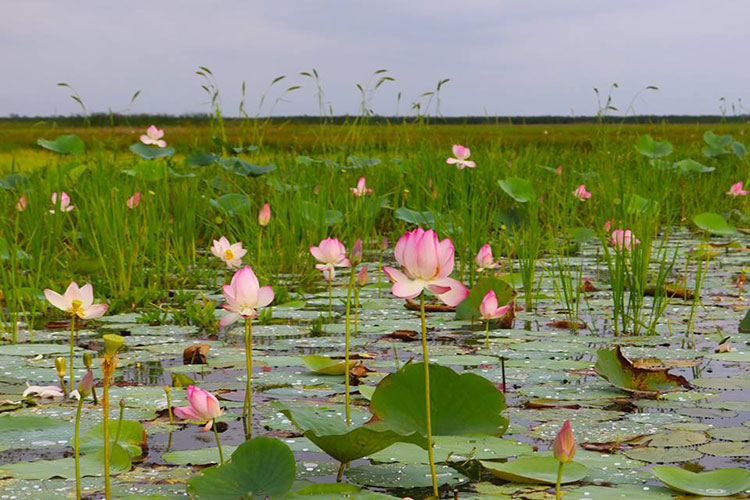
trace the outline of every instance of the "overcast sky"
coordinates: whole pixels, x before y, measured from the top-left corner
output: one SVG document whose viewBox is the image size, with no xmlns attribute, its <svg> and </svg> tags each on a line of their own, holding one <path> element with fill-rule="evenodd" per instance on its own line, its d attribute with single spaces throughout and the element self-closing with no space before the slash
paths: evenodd
<svg viewBox="0 0 750 500">
<path fill-rule="evenodd" d="M 255 115 L 260 97 L 274 77 L 287 74 L 287 78 L 270 92 L 267 102 L 270 106 L 285 87 L 303 85 L 272 110 L 278 115 L 319 113 L 313 84 L 298 73 L 317 68 L 328 104 L 336 114 L 357 113 L 360 106 L 356 83 L 365 84 L 374 70 L 385 68 L 396 81 L 383 84 L 371 100 L 377 114 L 405 114 L 419 95 L 434 88 L 439 79 L 450 78 L 440 95 L 443 115 L 589 115 L 597 113 L 594 87 L 604 90 L 617 81 L 613 104 L 624 111 L 638 91 L 651 84 L 660 89 L 641 93 L 633 105 L 638 114 L 718 114 L 721 96 L 726 98 L 729 110 L 744 96 L 750 109 L 750 65 L 747 58 L 750 45 L 750 1 L 660 0 L 514 0 L 369 0 L 250 1 L 244 0 L 164 0 L 115 2 L 96 0 L 7 0 L 0 6 L 0 67 L 3 73 L 0 96 L 0 116 L 67 114 L 79 112 L 66 89 L 56 86 L 59 81 L 73 84 L 90 111 L 125 111 L 135 90 L 143 91 L 129 111 L 137 113 L 188 113 L 208 110 L 197 67 L 204 64 L 216 74 L 226 114 L 236 115 L 242 81 L 247 82 L 247 110 Z"/>
</svg>

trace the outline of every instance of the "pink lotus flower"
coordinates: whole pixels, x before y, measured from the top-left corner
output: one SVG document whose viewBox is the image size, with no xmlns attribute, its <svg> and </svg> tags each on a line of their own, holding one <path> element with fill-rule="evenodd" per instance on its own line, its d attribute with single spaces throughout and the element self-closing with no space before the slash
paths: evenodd
<svg viewBox="0 0 750 500">
<path fill-rule="evenodd" d="M 492 250 L 489 244 L 486 244 L 481 247 L 479 251 L 475 257 L 475 262 L 479 267 L 475 270 L 478 272 L 482 272 L 485 270 L 494 269 L 500 266 L 498 263 L 494 261 L 493 257 Z"/>
<path fill-rule="evenodd" d="M 553 443 L 553 455 L 555 459 L 564 464 L 572 461 L 576 453 L 576 440 L 569 420 L 566 420 L 557 435 Z"/>
<path fill-rule="evenodd" d="M 490 320 L 503 317 L 509 311 L 513 304 L 509 304 L 499 307 L 496 295 L 494 290 L 489 290 L 483 299 L 480 305 L 480 318 L 483 320 Z"/>
<path fill-rule="evenodd" d="M 132 196 L 127 199 L 126 204 L 127 207 L 132 210 L 140 204 L 141 193 L 137 190 Z"/>
<path fill-rule="evenodd" d="M 362 262 L 363 256 L 363 249 L 362 240 L 358 238 L 353 245 L 351 254 L 350 258 L 350 262 L 355 266 Z"/>
<path fill-rule="evenodd" d="M 37 386 L 28 386 L 21 395 L 25 398 L 29 395 L 36 396 L 43 399 L 51 399 L 64 396 L 64 393 L 60 387 L 56 386 Z"/>
<path fill-rule="evenodd" d="M 361 177 L 358 181 L 357 186 L 349 189 L 356 197 L 360 197 L 372 194 L 373 190 L 366 187 L 366 177 Z"/>
<path fill-rule="evenodd" d="M 389 242 L 388 238 L 383 238 L 381 241 L 380 245 L 380 249 L 383 251 L 387 249 L 389 244 Z"/>
<path fill-rule="evenodd" d="M 338 239 L 332 238 L 326 238 L 320 242 L 319 246 L 314 246 L 310 248 L 310 252 L 316 260 L 321 263 L 314 266 L 323 273 L 324 278 L 328 281 L 335 279 L 335 267 L 348 267 L 352 264 L 346 256 L 346 248 Z"/>
<path fill-rule="evenodd" d="M 70 204 L 70 196 L 65 192 L 63 191 L 59 193 L 60 198 L 59 207 L 61 212 L 68 212 L 72 211 L 75 207 Z M 53 207 L 58 207 L 58 192 L 53 192 L 51 196 Z M 54 208 L 49 210 L 49 214 L 55 214 L 56 212 Z"/>
<path fill-rule="evenodd" d="M 564 166 L 560 165 L 555 169 L 554 173 L 559 176 L 560 175 L 561 175 L 563 171 L 563 167 Z"/>
<path fill-rule="evenodd" d="M 436 233 L 432 230 L 425 231 L 420 226 L 413 231 L 405 233 L 398 241 L 394 251 L 396 259 L 401 266 L 402 270 L 384 266 L 383 270 L 393 283 L 391 292 L 398 297 L 408 299 L 417 297 L 426 289 L 437 295 L 439 299 L 449 306 L 456 306 L 468 296 L 468 289 L 460 282 L 449 277 L 454 267 L 454 247 L 450 238 L 439 241 Z"/>
<path fill-rule="evenodd" d="M 629 251 L 635 248 L 640 242 L 633 234 L 630 230 L 617 229 L 611 233 L 610 244 L 618 250 L 625 250 Z"/>
<path fill-rule="evenodd" d="M 26 211 L 25 210 L 27 206 L 27 201 L 25 196 L 22 196 L 18 201 L 16 205 L 16 210 L 20 212 Z"/>
<path fill-rule="evenodd" d="M 162 138 L 164 135 L 164 131 L 155 127 L 157 126 L 152 125 L 147 129 L 146 134 L 140 136 L 140 139 L 143 144 L 156 146 L 160 148 L 163 148 L 167 146 L 167 143 Z"/>
<path fill-rule="evenodd" d="M 585 185 L 582 184 L 577 187 L 573 193 L 574 197 L 581 201 L 584 201 L 592 197 L 592 193 L 586 191 Z"/>
<path fill-rule="evenodd" d="M 236 321 L 241 318 L 254 318 L 258 315 L 256 309 L 267 306 L 274 300 L 274 293 L 271 286 L 266 286 L 260 287 L 256 276 L 250 266 L 245 266 L 234 274 L 229 285 L 223 285 L 223 291 L 226 302 L 223 306 L 224 309 L 231 312 L 220 319 L 219 326 L 224 327 Z"/>
<path fill-rule="evenodd" d="M 216 397 L 206 390 L 193 386 L 187 386 L 187 398 L 190 406 L 174 408 L 174 414 L 179 418 L 201 424 L 206 423 L 202 431 L 205 432 L 211 428 L 214 419 L 219 417 L 225 412 L 220 407 L 219 403 Z"/>
<path fill-rule="evenodd" d="M 359 270 L 357 279 L 359 287 L 363 287 L 367 284 L 368 276 L 368 266 L 364 266 Z"/>
<path fill-rule="evenodd" d="M 237 242 L 233 244 L 230 244 L 226 237 L 222 236 L 219 240 L 213 240 L 213 244 L 211 248 L 211 253 L 226 263 L 228 268 L 239 267 L 242 262 L 242 258 L 248 251 L 242 248 L 242 242 Z"/>
<path fill-rule="evenodd" d="M 605 232 L 609 232 L 610 231 L 612 226 L 612 222 L 611 220 L 607 220 L 604 225 L 604 230 Z"/>
<path fill-rule="evenodd" d="M 270 221 L 271 217 L 271 210 L 269 204 L 265 203 L 260 211 L 258 215 L 258 222 L 260 226 L 264 227 L 268 225 Z"/>
<path fill-rule="evenodd" d="M 44 292 L 46 298 L 51 304 L 59 309 L 82 319 L 92 319 L 100 317 L 104 315 L 108 308 L 108 304 L 94 304 L 93 286 L 89 283 L 79 288 L 76 282 L 72 282 L 62 295 L 50 289 L 45 289 Z"/>
<path fill-rule="evenodd" d="M 470 149 L 461 145 L 457 145 L 453 145 L 452 150 L 455 157 L 450 157 L 446 159 L 446 164 L 455 164 L 458 170 L 461 170 L 465 168 L 475 168 L 477 164 L 473 161 L 468 160 L 471 153 Z"/>
<path fill-rule="evenodd" d="M 729 190 L 726 194 L 735 197 L 744 196 L 748 196 L 748 191 L 743 189 L 743 181 L 738 182 L 733 184 Z"/>
</svg>

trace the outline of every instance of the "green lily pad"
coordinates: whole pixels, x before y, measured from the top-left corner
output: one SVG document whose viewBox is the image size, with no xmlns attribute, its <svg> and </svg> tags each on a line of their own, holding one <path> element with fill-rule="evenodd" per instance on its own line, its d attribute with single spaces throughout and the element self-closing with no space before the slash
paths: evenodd
<svg viewBox="0 0 750 500">
<path fill-rule="evenodd" d="M 175 464 L 184 465 L 196 465 L 215 464 L 219 463 L 219 455 L 218 448 L 214 446 L 205 448 L 173 451 L 164 453 L 160 456 L 164 461 Z M 222 445 L 222 450 L 225 455 L 230 455 L 236 450 L 237 446 L 227 445 Z"/>
<path fill-rule="evenodd" d="M 724 236 L 729 236 L 737 234 L 737 229 L 729 224 L 727 222 L 725 218 L 718 214 L 708 212 L 695 215 L 693 218 L 693 223 L 700 229 L 715 235 Z"/>
<path fill-rule="evenodd" d="M 59 136 L 54 140 L 49 140 L 41 138 L 37 139 L 37 144 L 42 147 L 60 154 L 69 154 L 77 157 L 85 152 L 85 146 L 82 140 L 77 136 L 73 134 Z"/>
<path fill-rule="evenodd" d="M 727 468 L 697 473 L 673 466 L 657 466 L 652 468 L 652 472 L 658 479 L 671 488 L 682 493 L 712 497 L 724 497 L 733 495 L 750 489 L 750 471 L 740 468 Z"/>
<path fill-rule="evenodd" d="M 342 483 L 336 483 L 334 484 L 312 484 L 289 494 L 287 498 L 292 499 L 298 498 L 302 500 L 330 500 L 334 498 L 350 499 L 355 500 L 384 500 L 397 498 L 385 494 L 364 490 L 354 485 Z"/>
<path fill-rule="evenodd" d="M 139 421 L 127 420 L 110 419 L 109 426 L 109 431 L 110 443 L 114 442 L 119 433 L 118 445 L 122 446 L 130 455 L 134 459 L 142 456 L 147 447 L 147 434 L 143 426 Z M 103 438 L 103 422 L 96 425 L 81 435 L 80 440 L 81 449 L 83 453 L 92 452 L 102 448 Z"/>
<path fill-rule="evenodd" d="M 750 427 L 740 426 L 734 427 L 715 427 L 708 430 L 708 435 L 713 438 L 728 441 L 750 441 Z"/>
<path fill-rule="evenodd" d="M 511 177 L 503 180 L 498 180 L 498 183 L 502 190 L 516 201 L 520 203 L 526 203 L 530 201 L 536 201 L 537 198 L 535 190 L 531 182 L 523 178 Z"/>
<path fill-rule="evenodd" d="M 130 146 L 129 150 L 146 160 L 150 160 L 158 158 L 167 157 L 174 155 L 175 149 L 171 147 L 166 147 L 162 148 L 160 147 L 147 145 L 142 143 L 135 143 Z"/>
<path fill-rule="evenodd" d="M 698 450 L 704 453 L 715 456 L 726 457 L 750 457 L 750 444 L 744 442 L 730 441 L 715 441 L 713 442 L 707 443 L 698 447 Z"/>
<path fill-rule="evenodd" d="M 296 468 L 294 455 L 287 445 L 277 439 L 261 436 L 247 441 L 239 446 L 232 455 L 230 461 L 222 465 L 206 469 L 189 481 L 187 489 L 189 493 L 197 498 L 221 500 L 234 500 L 241 498 L 253 497 L 274 499 L 283 497 L 289 492 L 295 480 Z"/>
<path fill-rule="evenodd" d="M 556 484 L 557 474 L 559 463 L 554 457 L 522 457 L 516 460 L 504 463 L 481 461 L 482 466 L 495 476 L 510 482 L 538 484 Z M 577 462 L 569 462 L 563 467 L 562 484 L 570 483 L 582 480 L 588 473 L 587 467 Z"/>
<path fill-rule="evenodd" d="M 302 361 L 308 369 L 316 373 L 324 375 L 344 375 L 346 372 L 345 360 L 335 360 L 325 356 L 311 354 L 302 357 Z M 349 361 L 349 369 L 355 365 L 356 365 L 356 361 Z"/>
<path fill-rule="evenodd" d="M 686 462 L 699 459 L 704 455 L 700 452 L 689 448 L 668 448 L 646 447 L 627 450 L 623 453 L 628 457 L 633 459 L 651 463 L 671 463 Z"/>
<path fill-rule="evenodd" d="M 363 465 L 347 470 L 345 474 L 347 479 L 357 484 L 393 488 L 424 488 L 432 485 L 431 471 L 429 465 L 378 464 L 376 465 Z M 449 484 L 453 485 L 468 481 L 468 478 L 448 466 L 436 465 L 436 478 L 439 486 Z"/>
<path fill-rule="evenodd" d="M 459 304 L 456 309 L 456 318 L 463 320 L 477 320 L 480 316 L 479 307 L 486 294 L 491 290 L 495 292 L 499 306 L 502 306 L 510 302 L 515 294 L 512 286 L 502 279 L 491 277 L 481 279 L 475 283 L 466 299 Z"/>
<path fill-rule="evenodd" d="M 709 440 L 705 433 L 693 431 L 679 430 L 667 433 L 663 432 L 646 437 L 646 439 L 650 441 L 649 445 L 655 447 L 665 447 L 665 448 L 694 446 L 706 443 Z"/>
<path fill-rule="evenodd" d="M 54 460 L 40 460 L 32 462 L 19 462 L 0 466 L 0 477 L 7 475 L 20 479 L 33 480 L 47 480 L 53 478 L 75 479 L 75 466 L 74 457 Z M 82 476 L 98 476 L 103 475 L 103 467 L 104 461 L 103 448 L 97 452 L 81 455 L 80 460 Z M 110 465 L 111 475 L 117 475 L 130 470 L 132 465 L 130 456 L 126 450 L 117 444 L 111 448 Z"/>
<path fill-rule="evenodd" d="M 645 134 L 640 137 L 635 149 L 641 154 L 649 158 L 654 159 L 665 157 L 672 153 L 673 147 L 671 143 L 667 141 L 656 141 L 650 134 Z"/>
<path fill-rule="evenodd" d="M 435 462 L 461 462 L 471 459 L 482 459 L 487 460 L 508 458 L 532 453 L 533 449 L 530 445 L 509 439 L 504 439 L 492 436 L 435 436 L 433 442 L 433 453 Z M 425 463 L 429 463 L 424 449 L 413 444 L 400 442 L 392 445 L 367 457 L 376 462 Z"/>
<path fill-rule="evenodd" d="M 288 407 L 282 407 L 281 411 L 297 427 L 304 432 L 304 435 L 329 455 L 340 462 L 345 463 L 373 454 L 397 442 L 402 441 L 413 443 L 426 449 L 427 443 L 423 436 L 416 431 L 406 432 L 397 432 L 378 421 L 361 425 L 353 425 L 347 426 L 343 417 L 335 412 L 319 410 L 312 408 Z"/>
<path fill-rule="evenodd" d="M 509 420 L 500 414 L 506 407 L 504 395 L 488 380 L 474 373 L 465 373 L 459 374 L 449 368 L 434 364 L 429 364 L 432 435 L 454 435 L 485 434 L 499 436 L 507 429 Z M 424 363 L 412 363 L 382 379 L 372 396 L 371 405 L 371 412 L 389 427 L 404 435 L 416 431 L 426 436 Z"/>
</svg>

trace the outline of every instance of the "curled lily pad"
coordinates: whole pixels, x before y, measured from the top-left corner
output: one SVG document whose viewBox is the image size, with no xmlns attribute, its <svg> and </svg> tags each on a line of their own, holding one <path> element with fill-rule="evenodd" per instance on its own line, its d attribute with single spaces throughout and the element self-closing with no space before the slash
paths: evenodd
<svg viewBox="0 0 750 500">
<path fill-rule="evenodd" d="M 397 442 L 402 441 L 413 443 L 425 448 L 427 444 L 422 435 L 415 431 L 407 432 L 398 432 L 389 428 L 381 422 L 376 421 L 362 425 L 353 425 L 347 426 L 342 416 L 312 408 L 282 407 L 281 411 L 297 427 L 304 432 L 305 436 L 329 455 L 340 462 L 345 463 L 373 454 Z"/>
<path fill-rule="evenodd" d="M 517 483 L 546 484 L 556 484 L 557 473 L 559 463 L 554 457 L 522 457 L 516 460 L 504 463 L 498 463 L 486 461 L 481 461 L 482 466 L 494 475 L 504 480 Z M 587 467 L 577 462 L 569 462 L 563 467 L 562 484 L 579 481 L 587 475 L 588 471 Z"/>
<path fill-rule="evenodd" d="M 671 466 L 657 466 L 652 468 L 653 474 L 666 485 L 678 492 L 711 497 L 724 497 L 733 495 L 750 489 L 750 471 L 740 468 L 730 468 L 718 469 L 706 472 L 695 473 L 679 467 Z"/>
<path fill-rule="evenodd" d="M 504 395 L 488 380 L 474 373 L 457 373 L 450 368 L 435 364 L 429 364 L 432 434 L 437 435 L 452 435 L 485 434 L 499 436 L 505 432 L 510 421 L 500 413 L 506 408 Z M 418 432 L 426 436 L 424 363 L 414 363 L 406 366 L 397 372 L 389 374 L 379 383 L 372 397 L 371 404 L 372 413 L 391 428 L 401 433 Z"/>
<path fill-rule="evenodd" d="M 684 390 L 691 387 L 688 381 L 682 376 L 670 374 L 665 368 L 639 368 L 631 361 L 624 356 L 619 346 L 612 348 L 602 348 L 597 351 L 598 358 L 595 367 L 598 374 L 616 387 L 629 392 L 653 395 L 668 392 Z"/>
<path fill-rule="evenodd" d="M 344 360 L 335 360 L 325 356 L 311 354 L 302 357 L 303 362 L 307 368 L 316 373 L 324 375 L 344 375 L 346 372 L 346 365 Z M 355 365 L 357 361 L 350 361 L 349 368 Z"/>
</svg>

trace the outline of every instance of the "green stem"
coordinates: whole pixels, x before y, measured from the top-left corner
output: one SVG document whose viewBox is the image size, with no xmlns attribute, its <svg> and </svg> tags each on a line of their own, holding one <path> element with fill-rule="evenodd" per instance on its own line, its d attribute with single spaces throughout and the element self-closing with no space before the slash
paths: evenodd
<svg viewBox="0 0 750 500">
<path fill-rule="evenodd" d="M 486 323 L 486 346 L 489 350 L 490 347 L 489 334 L 489 325 L 490 323 L 489 318 Z"/>
<path fill-rule="evenodd" d="M 557 475 L 555 493 L 556 500 L 560 500 L 562 497 L 561 488 L 561 484 L 564 464 L 563 462 L 559 462 L 557 473 Z"/>
<path fill-rule="evenodd" d="M 341 483 L 343 479 L 344 470 L 345 470 L 346 463 L 342 462 L 341 462 L 338 470 L 337 477 L 337 483 Z"/>
<path fill-rule="evenodd" d="M 258 244 L 257 253 L 256 266 L 259 270 L 260 269 L 261 257 L 262 244 L 262 240 L 263 228 L 261 227 L 258 238 Z"/>
<path fill-rule="evenodd" d="M 80 423 L 83 403 L 83 399 L 82 395 L 79 399 L 78 404 L 75 423 L 74 438 L 74 455 L 75 465 L 76 487 L 76 499 L 81 500 L 81 484 L 80 461 Z"/>
<path fill-rule="evenodd" d="M 431 411 L 430 398 L 431 394 L 430 387 L 429 359 L 428 354 L 425 307 L 424 290 L 420 295 L 420 307 L 422 335 L 422 345 L 424 365 L 425 393 L 425 409 L 426 421 L 428 458 L 431 471 L 433 491 L 434 496 L 438 498 L 439 496 L 435 465 L 433 453 L 433 445 L 431 423 Z"/>
<path fill-rule="evenodd" d="M 109 377 L 105 374 L 103 381 L 102 407 L 103 411 L 103 437 L 104 461 L 105 500 L 109 500 L 111 497 L 111 491 L 110 472 L 109 468 L 110 458 L 109 427 Z"/>
<path fill-rule="evenodd" d="M 358 314 L 360 306 L 360 288 L 355 286 L 355 301 L 354 324 L 354 335 L 356 338 L 358 331 Z"/>
<path fill-rule="evenodd" d="M 332 277 L 329 273 L 328 288 L 329 307 L 328 310 L 328 321 L 330 322 L 332 318 Z"/>
<path fill-rule="evenodd" d="M 118 444 L 120 435 L 121 433 L 123 417 L 124 417 L 124 409 L 125 407 L 123 398 L 122 400 L 121 398 L 119 408 L 118 425 L 113 446 Z"/>
<path fill-rule="evenodd" d="M 224 464 L 224 460 L 223 453 L 219 436 L 217 428 L 215 419 L 213 419 L 212 424 L 213 429 L 215 436 L 219 453 L 220 460 L 220 464 Z"/>
<path fill-rule="evenodd" d="M 350 408 L 350 379 L 349 374 L 350 328 L 351 297 L 353 287 L 354 289 L 356 275 L 355 271 L 356 267 L 352 265 L 349 284 L 347 290 L 346 308 L 345 331 L 345 406 L 346 424 L 347 426 L 351 425 Z"/>
<path fill-rule="evenodd" d="M 166 397 L 167 401 L 168 411 L 169 420 L 170 424 L 174 424 L 174 420 L 172 410 L 170 389 L 167 385 L 165 388 Z"/>
<path fill-rule="evenodd" d="M 246 439 L 250 439 L 252 436 L 252 354 L 252 318 L 246 318 L 245 323 L 245 348 L 246 366 L 247 378 L 245 396 L 245 400 L 243 408 L 243 418 L 245 422 L 245 435 Z"/>
<path fill-rule="evenodd" d="M 75 321 L 76 317 L 74 314 L 71 318 L 70 344 L 70 352 L 69 354 L 70 358 L 69 367 L 70 371 L 69 384 L 69 392 L 75 391 L 74 382 L 74 347 L 75 325 Z"/>
</svg>

